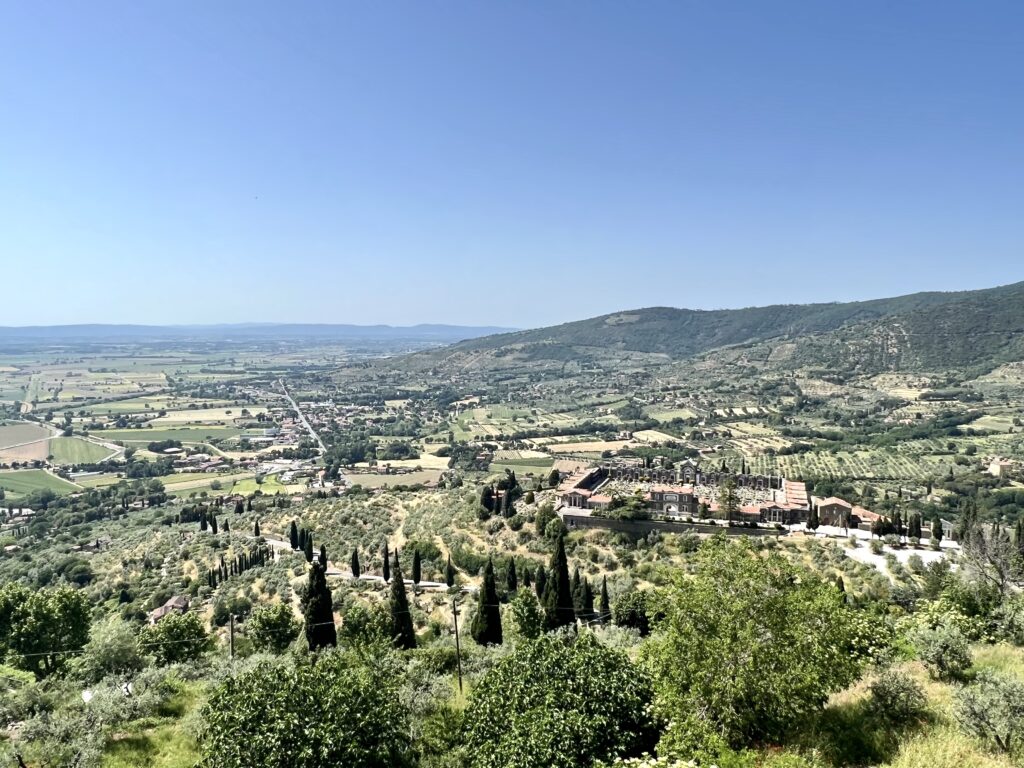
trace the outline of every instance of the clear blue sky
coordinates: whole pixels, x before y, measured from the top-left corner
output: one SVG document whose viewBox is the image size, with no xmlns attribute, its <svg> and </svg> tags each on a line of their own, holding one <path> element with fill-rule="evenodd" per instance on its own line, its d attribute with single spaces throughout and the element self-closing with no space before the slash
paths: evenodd
<svg viewBox="0 0 1024 768">
<path fill-rule="evenodd" d="M 191 1 L 0 2 L 0 325 L 82 322 L 438 322 L 535 326 L 639 306 L 666 305 L 707 308 L 878 297 L 922 290 L 984 287 L 1024 278 L 1024 2 L 738 2 L 502 1 L 329 2 Z"/>
</svg>

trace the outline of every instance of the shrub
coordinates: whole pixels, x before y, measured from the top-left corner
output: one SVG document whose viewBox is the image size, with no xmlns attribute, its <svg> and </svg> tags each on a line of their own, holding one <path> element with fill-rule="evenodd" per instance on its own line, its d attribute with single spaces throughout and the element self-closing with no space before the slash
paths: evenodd
<svg viewBox="0 0 1024 768">
<path fill-rule="evenodd" d="M 1024 731 L 1024 682 L 1014 677 L 989 670 L 981 670 L 975 682 L 961 689 L 957 694 L 954 709 L 955 716 L 963 728 L 973 735 L 995 744 L 1002 752 L 1013 752 L 1020 749 L 1015 739 Z"/>
<path fill-rule="evenodd" d="M 924 663 L 933 677 L 943 680 L 960 679 L 972 663 L 968 641 L 964 634 L 953 624 L 945 623 L 935 627 L 920 627 L 912 632 L 909 639 L 916 649 L 919 657 Z"/>
<path fill-rule="evenodd" d="M 870 540 L 870 548 L 873 554 L 878 555 L 882 554 L 883 550 L 883 542 L 877 539 Z"/>
<path fill-rule="evenodd" d="M 924 713 L 926 706 L 926 697 L 922 687 L 905 673 L 890 669 L 880 673 L 870 684 L 870 706 L 878 716 L 893 724 L 903 724 L 917 719 Z"/>
</svg>

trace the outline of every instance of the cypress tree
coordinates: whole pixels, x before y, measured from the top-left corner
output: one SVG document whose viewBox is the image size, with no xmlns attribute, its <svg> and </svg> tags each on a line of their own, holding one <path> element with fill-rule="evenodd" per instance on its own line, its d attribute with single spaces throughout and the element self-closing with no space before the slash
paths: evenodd
<svg viewBox="0 0 1024 768">
<path fill-rule="evenodd" d="M 304 541 L 304 554 L 307 561 L 310 564 L 313 560 L 313 539 L 311 534 L 307 534 Z"/>
<path fill-rule="evenodd" d="M 602 579 L 602 583 L 599 608 L 600 612 L 599 620 L 603 623 L 610 621 L 611 615 L 610 599 L 607 587 L 607 578 L 605 575 Z"/>
<path fill-rule="evenodd" d="M 546 590 L 547 576 L 547 571 L 543 568 L 539 567 L 536 569 L 535 590 L 538 598 L 542 600 Z"/>
<path fill-rule="evenodd" d="M 1016 522 L 1014 539 L 1014 543 L 1018 553 L 1021 558 L 1024 559 L 1024 516 L 1020 516 Z"/>
<path fill-rule="evenodd" d="M 572 597 L 574 612 L 577 617 L 582 614 L 583 606 L 582 583 L 578 566 L 574 568 L 570 581 L 570 590 Z"/>
<path fill-rule="evenodd" d="M 253 511 L 253 506 L 252 497 L 248 497 L 247 503 L 246 507 L 247 511 Z"/>
<path fill-rule="evenodd" d="M 291 550 L 299 550 L 298 531 L 296 521 L 292 520 L 290 524 L 289 535 Z"/>
<path fill-rule="evenodd" d="M 241 499 L 237 500 L 233 511 L 237 514 L 243 513 L 244 509 L 244 505 Z"/>
<path fill-rule="evenodd" d="M 321 544 L 319 552 L 319 562 L 322 567 L 326 570 L 327 569 L 328 561 L 326 549 L 324 544 Z"/>
<path fill-rule="evenodd" d="M 528 566 L 524 568 L 522 580 L 523 587 L 529 589 L 532 585 L 532 577 L 531 570 Z"/>
<path fill-rule="evenodd" d="M 217 519 L 215 515 L 210 518 L 210 527 L 212 534 L 218 534 L 218 528 Z"/>
<path fill-rule="evenodd" d="M 230 531 L 230 527 L 229 518 L 225 518 L 223 525 L 223 532 L 225 533 L 229 533 Z"/>
<path fill-rule="evenodd" d="M 451 561 L 451 557 L 449 553 L 445 570 L 445 575 L 446 583 L 449 588 L 455 586 L 456 571 Z"/>
<path fill-rule="evenodd" d="M 352 553 L 351 560 L 351 571 L 353 578 L 358 579 L 361 573 L 358 552 L 355 548 Z"/>
<path fill-rule="evenodd" d="M 559 537 L 556 543 L 556 550 L 552 557 L 551 568 L 551 580 L 545 587 L 544 596 L 542 601 L 545 609 L 548 624 L 551 629 L 575 624 L 575 613 L 566 553 L 564 545 L 564 537 Z"/>
<path fill-rule="evenodd" d="M 331 593 L 326 581 L 325 570 L 317 563 L 312 563 L 309 572 L 309 580 L 304 598 L 303 613 L 305 621 L 305 632 L 310 651 L 338 644 L 333 614 Z"/>
<path fill-rule="evenodd" d="M 518 580 L 514 558 L 510 558 L 509 565 L 506 574 L 506 586 L 509 593 L 514 593 L 518 588 Z"/>
<path fill-rule="evenodd" d="M 258 519 L 254 523 L 254 535 L 257 539 L 261 536 L 260 527 Z"/>
<path fill-rule="evenodd" d="M 594 620 L 594 597 L 592 587 L 588 578 L 583 578 L 581 591 L 582 595 L 582 609 L 581 618 L 588 622 Z"/>
<path fill-rule="evenodd" d="M 200 514 L 200 530 L 205 532 L 208 528 L 208 522 L 205 510 L 202 510 Z"/>
<path fill-rule="evenodd" d="M 392 634 L 395 646 L 402 649 L 408 650 L 416 648 L 416 640 L 411 613 L 403 580 L 396 548 L 396 553 L 391 584 L 390 605 L 392 620 Z"/>
<path fill-rule="evenodd" d="M 384 583 L 388 582 L 390 579 L 389 553 L 386 542 L 383 549 L 383 568 L 382 572 Z"/>
<path fill-rule="evenodd" d="M 419 585 L 421 578 L 421 559 L 418 550 L 414 550 L 412 566 L 412 580 L 415 585 Z"/>
<path fill-rule="evenodd" d="M 489 558 L 484 571 L 483 586 L 478 595 L 477 609 L 471 624 L 471 633 L 475 641 L 481 645 L 502 644 L 502 632 L 500 610 L 492 559 Z"/>
</svg>

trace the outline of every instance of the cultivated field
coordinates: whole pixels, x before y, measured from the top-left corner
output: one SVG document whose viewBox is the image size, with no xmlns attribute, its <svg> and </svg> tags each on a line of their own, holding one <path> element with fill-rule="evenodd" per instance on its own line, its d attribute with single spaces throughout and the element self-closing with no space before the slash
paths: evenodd
<svg viewBox="0 0 1024 768">
<path fill-rule="evenodd" d="M 0 471 L 0 486 L 11 496 L 22 496 L 37 490 L 51 490 L 59 494 L 69 493 L 79 490 L 78 486 L 62 479 L 44 470 L 27 470 Z"/>
</svg>

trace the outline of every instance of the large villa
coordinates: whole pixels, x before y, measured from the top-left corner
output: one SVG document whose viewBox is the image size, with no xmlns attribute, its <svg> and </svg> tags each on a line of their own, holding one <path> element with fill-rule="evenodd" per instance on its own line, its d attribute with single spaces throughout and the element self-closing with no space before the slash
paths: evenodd
<svg viewBox="0 0 1024 768">
<path fill-rule="evenodd" d="M 655 467 L 613 462 L 583 469 L 564 478 L 558 489 L 559 507 L 572 512 L 590 512 L 600 516 L 626 498 L 640 498 L 650 515 L 672 519 L 725 517 L 718 502 L 722 487 L 727 478 L 731 478 L 738 502 L 734 519 L 738 522 L 792 524 L 806 521 L 812 504 L 819 509 L 823 523 L 854 527 L 873 521 L 879 515 L 836 498 L 820 499 L 810 497 L 804 483 L 782 477 L 720 471 L 703 471 L 698 461 L 686 460 L 671 468 Z"/>
</svg>

